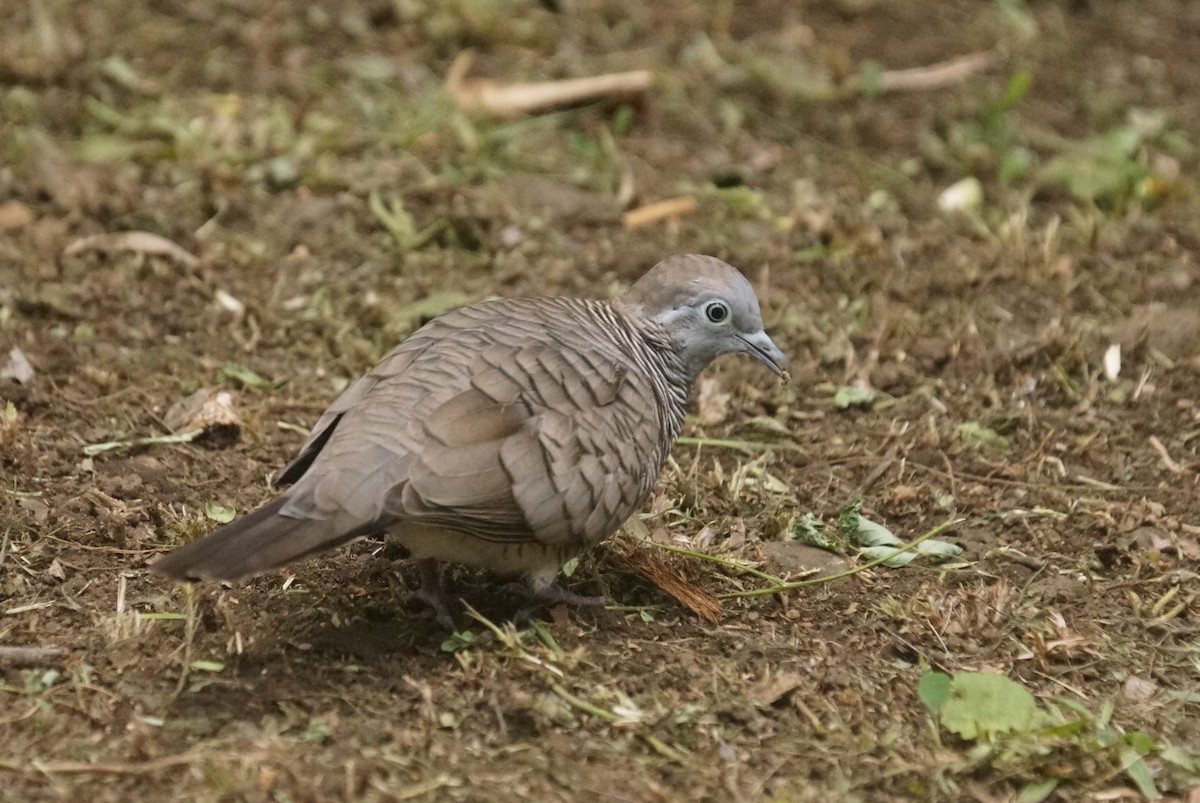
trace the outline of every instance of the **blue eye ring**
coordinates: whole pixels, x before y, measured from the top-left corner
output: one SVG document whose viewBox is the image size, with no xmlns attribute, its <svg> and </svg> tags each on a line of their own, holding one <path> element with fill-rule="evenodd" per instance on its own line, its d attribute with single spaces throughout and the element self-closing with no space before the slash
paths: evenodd
<svg viewBox="0 0 1200 803">
<path fill-rule="evenodd" d="M 718 324 L 727 320 L 730 315 L 730 308 L 724 301 L 716 300 L 708 303 L 704 309 L 706 317 L 710 322 Z"/>
</svg>

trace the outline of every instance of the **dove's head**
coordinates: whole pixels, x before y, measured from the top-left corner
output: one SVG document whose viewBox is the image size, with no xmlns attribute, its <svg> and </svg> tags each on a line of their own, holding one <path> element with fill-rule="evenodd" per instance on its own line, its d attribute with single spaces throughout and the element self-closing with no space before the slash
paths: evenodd
<svg viewBox="0 0 1200 803">
<path fill-rule="evenodd" d="M 758 301 L 751 285 L 737 269 L 714 257 L 688 254 L 673 256 L 661 261 L 633 285 L 616 303 L 626 314 L 658 324 L 672 338 L 690 380 L 694 378 L 717 357 L 730 353 L 746 354 L 760 361 L 782 378 L 788 373 L 788 359 L 765 332 Z"/>
</svg>

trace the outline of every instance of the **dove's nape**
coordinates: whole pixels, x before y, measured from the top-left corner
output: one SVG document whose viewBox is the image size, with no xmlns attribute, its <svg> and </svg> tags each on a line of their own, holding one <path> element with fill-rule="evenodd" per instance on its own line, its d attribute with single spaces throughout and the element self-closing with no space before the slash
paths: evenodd
<svg viewBox="0 0 1200 803">
<path fill-rule="evenodd" d="M 426 563 L 422 573 L 429 596 L 438 597 L 432 560 L 455 562 L 520 575 L 545 599 L 595 603 L 561 590 L 554 581 L 564 561 L 614 532 L 645 501 L 680 429 L 691 384 L 702 369 L 722 353 L 746 353 L 783 375 L 788 361 L 764 332 L 757 299 L 745 278 L 731 266 L 710 257 L 687 255 L 663 260 L 614 302 L 551 298 L 486 302 L 447 313 L 418 330 L 339 397 L 318 421 L 295 461 L 279 477 L 296 483 L 268 505 L 155 562 L 154 572 L 179 579 L 240 579 L 367 534 L 385 532 Z"/>
</svg>

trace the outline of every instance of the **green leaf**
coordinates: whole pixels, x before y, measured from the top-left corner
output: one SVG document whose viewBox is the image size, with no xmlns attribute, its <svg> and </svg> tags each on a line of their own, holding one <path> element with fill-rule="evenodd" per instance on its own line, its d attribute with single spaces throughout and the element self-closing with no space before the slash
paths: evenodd
<svg viewBox="0 0 1200 803">
<path fill-rule="evenodd" d="M 1015 146 L 1005 151 L 1001 155 L 997 171 L 998 178 L 1002 182 L 1008 184 L 1028 173 L 1034 166 L 1035 157 L 1029 149 L 1023 147 Z"/>
<path fill-rule="evenodd" d="M 840 386 L 836 389 L 832 403 L 836 409 L 845 410 L 854 407 L 867 408 L 874 402 L 878 394 L 874 389 L 851 386 Z"/>
<path fill-rule="evenodd" d="M 561 569 L 561 572 L 563 576 L 568 578 L 572 576 L 578 567 L 580 561 L 580 557 L 576 556 L 565 563 Z"/>
<path fill-rule="evenodd" d="M 898 546 L 904 542 L 885 526 L 860 515 L 858 519 L 857 526 L 853 533 L 852 542 L 863 547 Z"/>
<path fill-rule="evenodd" d="M 1127 746 L 1123 746 L 1118 749 L 1118 753 L 1123 769 L 1136 786 L 1141 794 L 1148 799 L 1159 799 L 1161 795 L 1156 787 L 1148 767 L 1139 752 L 1134 748 Z"/>
<path fill-rule="evenodd" d="M 855 539 L 859 524 L 863 502 L 862 498 L 854 498 L 839 512 L 839 533 L 843 541 L 850 543 L 856 543 Z"/>
<path fill-rule="evenodd" d="M 739 430 L 745 430 L 748 436 L 758 436 L 764 439 L 779 438 L 788 438 L 792 437 L 792 431 L 784 424 L 771 416 L 754 416 L 740 425 Z"/>
<path fill-rule="evenodd" d="M 817 245 L 798 250 L 793 253 L 793 260 L 803 263 L 811 262 L 823 259 L 829 255 L 830 251 L 829 246 Z"/>
<path fill-rule="evenodd" d="M 536 620 L 531 620 L 530 626 L 534 634 L 543 645 L 554 654 L 558 655 L 562 655 L 562 649 L 545 626 Z"/>
<path fill-rule="evenodd" d="M 408 304 L 396 310 L 389 324 L 389 330 L 398 333 L 409 333 L 431 318 L 463 305 L 469 300 L 466 295 L 456 290 L 443 290 L 433 292 L 423 298 Z"/>
<path fill-rule="evenodd" d="M 214 502 L 207 502 L 205 506 L 205 514 L 207 518 L 218 523 L 225 524 L 229 523 L 235 518 L 236 512 L 235 508 L 221 505 Z"/>
<path fill-rule="evenodd" d="M 950 683 L 950 696 L 940 709 L 941 723 L 949 730 L 968 740 L 987 739 L 996 734 L 1008 732 L 1028 732 L 1037 725 L 1042 715 L 1032 694 L 1020 684 L 1003 675 L 977 672 L 962 672 L 953 676 Z"/>
<path fill-rule="evenodd" d="M 787 537 L 810 546 L 836 553 L 841 552 L 841 545 L 836 538 L 830 536 L 824 523 L 818 520 L 810 511 L 802 515 L 793 517 L 787 532 Z"/>
<path fill-rule="evenodd" d="M 955 544 L 937 539 L 929 539 L 915 546 L 913 551 L 920 555 L 932 557 L 940 559 L 945 559 L 956 557 L 962 553 L 962 548 Z"/>
<path fill-rule="evenodd" d="M 871 546 L 859 548 L 859 553 L 870 560 L 882 559 L 882 565 L 897 568 L 905 566 L 913 562 L 917 558 L 916 550 L 909 550 L 899 553 L 895 545 L 886 545 L 884 546 Z"/>
<path fill-rule="evenodd" d="M 722 202 L 731 213 L 740 218 L 765 218 L 770 212 L 764 193 L 746 186 L 737 186 L 713 190 L 713 194 L 718 201 Z"/>
<path fill-rule="evenodd" d="M 126 88 L 137 90 L 141 86 L 145 86 L 145 81 L 128 62 L 120 54 L 112 54 L 101 63 L 100 67 L 102 74 Z"/>
<path fill-rule="evenodd" d="M 1040 803 L 1049 797 L 1054 791 L 1060 783 L 1060 779 L 1054 778 L 1050 778 L 1039 781 L 1033 782 L 1025 786 L 1018 794 L 1016 798 L 1016 803 Z"/>
<path fill-rule="evenodd" d="M 858 80 L 860 87 L 865 97 L 876 97 L 881 92 L 884 69 L 883 65 L 876 61 L 866 58 L 860 65 Z"/>
<path fill-rule="evenodd" d="M 1033 78 L 1031 71 L 1019 71 L 1013 75 L 1006 87 L 1001 102 L 1004 106 L 1010 108 L 1018 104 L 1025 96 L 1031 87 Z"/>
<path fill-rule="evenodd" d="M 206 660 L 196 660 L 190 663 L 190 668 L 197 671 L 216 673 L 223 671 L 225 666 L 222 662 Z"/>
<path fill-rule="evenodd" d="M 901 567 L 910 564 L 920 555 L 942 560 L 960 555 L 963 550 L 955 544 L 930 538 L 903 552 L 897 552 L 897 548 L 904 545 L 904 541 L 885 526 L 861 515 L 862 499 L 856 499 L 842 510 L 839 517 L 840 538 L 856 547 L 860 554 L 871 560 L 882 560 L 884 566 Z"/>
<path fill-rule="evenodd" d="M 250 369 L 233 362 L 227 362 L 222 365 L 218 372 L 219 381 L 231 380 L 244 387 L 248 387 L 264 392 L 268 392 L 282 386 L 284 382 L 272 382 Z"/>
<path fill-rule="evenodd" d="M 615 134 L 622 136 L 628 133 L 631 128 L 635 118 L 635 111 L 632 105 L 626 104 L 619 104 L 612 114 L 612 127 Z"/>
<path fill-rule="evenodd" d="M 456 631 L 443 641 L 440 647 L 443 652 L 455 653 L 472 647 L 475 643 L 475 636 L 473 632 L 469 631 Z"/>
<path fill-rule="evenodd" d="M 1146 755 L 1157 751 L 1158 746 L 1154 738 L 1142 731 L 1136 731 L 1125 734 L 1123 738 L 1126 744 L 1136 751 L 1141 755 Z"/>
<path fill-rule="evenodd" d="M 306 719 L 308 716 L 307 712 L 299 706 L 289 700 L 283 699 L 275 701 L 276 705 L 289 721 L 289 727 L 295 724 L 295 722 Z"/>
<path fill-rule="evenodd" d="M 1185 749 L 1171 745 L 1161 748 L 1158 754 L 1159 758 L 1178 767 L 1184 771 L 1193 775 L 1200 774 L 1200 756 L 1194 754 Z"/>
<path fill-rule="evenodd" d="M 419 231 L 414 218 L 407 212 L 401 199 L 393 198 L 386 201 L 377 191 L 372 191 L 368 198 L 368 208 L 388 231 L 399 248 L 404 251 L 420 249 L 434 237 L 449 226 L 449 220 L 440 218 Z"/>
<path fill-rule="evenodd" d="M 311 720 L 304 732 L 301 736 L 301 740 L 308 743 L 319 744 L 324 743 L 332 733 L 332 727 L 323 719 L 318 717 Z"/>
<path fill-rule="evenodd" d="M 951 677 L 944 673 L 930 670 L 924 673 L 919 682 L 917 692 L 920 699 L 931 712 L 938 713 L 950 697 Z"/>
<path fill-rule="evenodd" d="M 977 422 L 967 422 L 959 425 L 958 432 L 964 442 L 982 445 L 997 452 L 1007 452 L 1010 447 L 1009 440 L 994 430 Z"/>
<path fill-rule="evenodd" d="M 1086 203 L 1104 203 L 1119 204 L 1129 197 L 1138 181 L 1150 174 L 1141 153 L 1143 136 L 1133 125 L 1125 125 L 1073 144 L 1067 148 L 1046 167 L 1043 176 L 1044 182 L 1061 186 L 1078 201 Z"/>
</svg>

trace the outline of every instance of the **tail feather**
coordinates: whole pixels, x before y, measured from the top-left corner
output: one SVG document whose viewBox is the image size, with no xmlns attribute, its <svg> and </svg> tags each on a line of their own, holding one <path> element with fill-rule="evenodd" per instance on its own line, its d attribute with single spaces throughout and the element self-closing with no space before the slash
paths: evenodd
<svg viewBox="0 0 1200 803">
<path fill-rule="evenodd" d="M 235 581 L 268 571 L 316 552 L 331 548 L 364 534 L 368 528 L 350 526 L 335 519 L 294 518 L 278 513 L 287 501 L 287 496 L 281 496 L 249 514 L 215 530 L 206 537 L 161 556 L 151 564 L 150 570 L 161 576 L 179 580 Z"/>
</svg>

